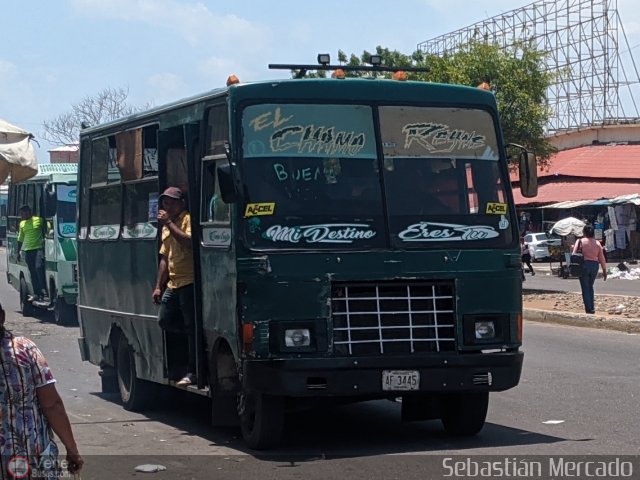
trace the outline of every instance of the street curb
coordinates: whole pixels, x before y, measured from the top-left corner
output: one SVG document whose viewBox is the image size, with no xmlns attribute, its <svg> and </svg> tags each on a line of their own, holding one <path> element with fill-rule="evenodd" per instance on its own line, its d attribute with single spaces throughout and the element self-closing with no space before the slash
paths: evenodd
<svg viewBox="0 0 640 480">
<path fill-rule="evenodd" d="M 604 329 L 620 331 L 628 333 L 640 333 L 640 319 L 616 318 L 594 315 L 576 313 L 559 311 L 560 312 L 537 309 L 525 308 L 523 311 L 523 316 L 525 320 L 547 323 L 551 323 L 583 327 Z"/>
</svg>

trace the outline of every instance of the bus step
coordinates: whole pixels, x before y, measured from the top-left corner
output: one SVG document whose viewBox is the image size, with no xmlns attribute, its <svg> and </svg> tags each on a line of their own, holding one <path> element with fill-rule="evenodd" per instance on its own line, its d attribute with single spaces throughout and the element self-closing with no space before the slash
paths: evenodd
<svg viewBox="0 0 640 480">
<path fill-rule="evenodd" d="M 177 385 L 177 381 L 169 380 L 169 385 L 179 389 L 185 390 L 199 395 L 209 397 L 209 388 L 210 387 L 206 386 L 201 389 L 198 388 L 197 385 Z"/>
<path fill-rule="evenodd" d="M 53 308 L 50 301 L 47 299 L 43 299 L 45 300 L 32 300 L 31 305 L 37 308 L 42 309 L 46 309 Z"/>
</svg>

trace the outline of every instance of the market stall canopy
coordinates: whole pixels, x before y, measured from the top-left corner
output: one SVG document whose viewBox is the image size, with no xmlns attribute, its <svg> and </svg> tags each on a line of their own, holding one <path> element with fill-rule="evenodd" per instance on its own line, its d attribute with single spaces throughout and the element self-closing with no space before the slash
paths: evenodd
<svg viewBox="0 0 640 480">
<path fill-rule="evenodd" d="M 2 183 L 10 176 L 13 183 L 21 182 L 30 178 L 37 174 L 38 170 L 38 165 L 34 148 L 31 144 L 32 134 L 1 119 L 0 120 L 0 183 Z"/>
<path fill-rule="evenodd" d="M 557 222 L 551 227 L 550 232 L 557 235 L 561 236 L 565 236 L 571 234 L 578 236 L 582 236 L 585 223 L 578 219 L 573 217 L 568 217 Z"/>
<path fill-rule="evenodd" d="M 620 205 L 629 203 L 640 206 L 640 194 L 635 193 L 635 194 L 620 195 L 613 198 L 603 198 L 591 200 L 566 201 L 542 206 L 537 208 L 545 208 L 568 209 L 586 206 L 607 206 Z"/>
</svg>

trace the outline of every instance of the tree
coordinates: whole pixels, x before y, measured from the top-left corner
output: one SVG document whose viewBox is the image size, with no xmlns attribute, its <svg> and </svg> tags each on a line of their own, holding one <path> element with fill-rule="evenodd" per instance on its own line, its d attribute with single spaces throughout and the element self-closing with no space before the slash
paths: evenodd
<svg viewBox="0 0 640 480">
<path fill-rule="evenodd" d="M 78 103 L 71 106 L 71 110 L 43 123 L 44 130 L 43 138 L 56 145 L 65 145 L 78 143 L 80 127 L 83 123 L 91 126 L 117 119 L 140 111 L 149 107 L 147 104 L 142 107 L 131 106 L 126 102 L 129 92 L 128 88 L 119 87 L 117 88 L 105 88 L 93 96 L 87 96 Z"/>
<path fill-rule="evenodd" d="M 544 138 L 544 130 L 551 114 L 546 99 L 546 91 L 553 78 L 553 74 L 544 70 L 544 53 L 537 50 L 531 43 L 518 43 L 507 49 L 502 49 L 498 45 L 477 41 L 473 41 L 462 46 L 454 53 L 441 56 L 426 54 L 420 51 L 407 55 L 378 46 L 375 53 L 381 56 L 383 65 L 403 67 L 421 67 L 429 69 L 427 73 L 408 72 L 409 80 L 415 80 L 476 86 L 487 80 L 495 96 L 501 120 L 505 142 L 523 145 L 535 153 L 541 166 L 546 166 L 550 155 L 557 150 Z M 339 50 L 337 59 L 341 64 L 355 66 L 370 63 L 371 53 L 364 51 L 359 57 L 353 54 L 349 55 Z M 347 76 L 359 76 L 358 72 L 347 72 Z M 391 74 L 380 74 L 387 77 Z"/>
</svg>

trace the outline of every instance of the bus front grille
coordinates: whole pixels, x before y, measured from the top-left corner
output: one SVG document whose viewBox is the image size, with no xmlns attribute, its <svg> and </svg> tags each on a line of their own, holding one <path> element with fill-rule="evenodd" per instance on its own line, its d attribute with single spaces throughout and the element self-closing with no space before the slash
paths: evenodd
<svg viewBox="0 0 640 480">
<path fill-rule="evenodd" d="M 341 356 L 382 355 L 395 355 L 436 352 L 455 351 L 455 303 L 453 282 L 386 282 L 382 283 L 336 283 L 332 285 L 332 315 L 334 355 Z"/>
</svg>

